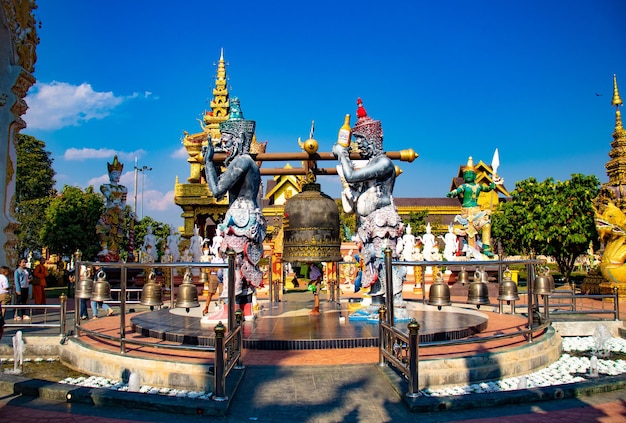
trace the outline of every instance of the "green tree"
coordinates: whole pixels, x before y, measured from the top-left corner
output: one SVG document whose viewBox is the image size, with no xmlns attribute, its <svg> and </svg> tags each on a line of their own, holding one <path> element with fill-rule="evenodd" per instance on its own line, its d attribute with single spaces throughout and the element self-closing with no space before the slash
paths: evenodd
<svg viewBox="0 0 626 423">
<path fill-rule="evenodd" d="M 41 237 L 41 233 L 45 219 L 45 212 L 53 197 L 44 197 L 28 200 L 24 200 L 20 203 L 17 216 L 20 224 L 16 231 L 16 235 L 18 239 L 18 249 L 21 255 L 27 250 L 36 250 L 41 248 L 44 244 Z"/>
<path fill-rule="evenodd" d="M 339 210 L 339 211 L 341 242 L 351 242 L 351 237 L 355 235 L 357 223 L 356 218 L 356 213 L 349 214 L 344 211 L 343 206 L 341 200 L 335 200 Z"/>
<path fill-rule="evenodd" d="M 99 193 L 95 192 L 92 186 L 87 187 L 84 192 L 80 188 L 66 185 L 60 194 L 53 198 L 46 210 L 45 219 L 41 233 L 41 237 L 43 244 L 48 246 L 51 251 L 69 256 L 79 249 L 83 252 L 83 260 L 94 260 L 99 250 L 99 245 L 95 230 L 96 224 L 103 212 L 104 204 L 104 197 Z"/>
<path fill-rule="evenodd" d="M 51 157 L 51 153 L 45 150 L 45 143 L 31 136 L 20 134 L 17 139 L 16 154 L 17 152 L 16 179 L 16 202 L 18 206 L 23 201 L 48 197 L 56 193 L 54 189 L 55 182 L 54 178 L 55 172 L 52 167 L 53 160 Z"/>
<path fill-rule="evenodd" d="M 40 249 L 43 244 L 41 237 L 42 223 L 45 219 L 45 212 L 50 200 L 56 193 L 54 186 L 55 182 L 54 178 L 55 172 L 52 168 L 53 160 L 50 153 L 45 150 L 45 143 L 29 135 L 19 134 L 17 138 L 16 151 L 17 155 L 16 174 L 16 196 L 15 213 L 20 226 L 15 232 L 18 239 L 18 248 L 20 256 L 27 250 L 33 250 Z"/>
<path fill-rule="evenodd" d="M 564 280 L 568 282 L 577 257 L 587 251 L 590 242 L 599 245 L 594 218 L 593 199 L 598 195 L 600 182 L 594 175 L 586 176 L 579 174 L 573 174 L 571 180 L 555 182 L 551 177 L 540 183 L 533 177 L 516 183 L 516 188 L 511 194 L 511 200 L 501 203 L 492 217 L 492 235 L 500 241 L 506 254 L 527 254 L 534 253 L 554 257 Z"/>
<path fill-rule="evenodd" d="M 403 217 L 403 222 L 406 227 L 410 224 L 413 235 L 418 236 L 415 234 L 423 234 L 426 229 L 426 219 L 428 215 L 428 210 L 422 210 L 414 212 L 410 212 L 407 216 Z"/>
</svg>

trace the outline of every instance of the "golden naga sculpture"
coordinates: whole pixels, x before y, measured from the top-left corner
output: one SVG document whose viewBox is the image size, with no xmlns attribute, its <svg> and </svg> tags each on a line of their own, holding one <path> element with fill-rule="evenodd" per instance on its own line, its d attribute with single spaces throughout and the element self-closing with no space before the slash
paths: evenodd
<svg viewBox="0 0 626 423">
<path fill-rule="evenodd" d="M 612 203 L 608 203 L 601 214 L 596 209 L 596 215 L 595 219 L 600 241 L 604 243 L 605 249 L 601 259 L 600 268 L 602 274 L 609 282 L 626 282 L 626 215 L 616 206 Z"/>
</svg>

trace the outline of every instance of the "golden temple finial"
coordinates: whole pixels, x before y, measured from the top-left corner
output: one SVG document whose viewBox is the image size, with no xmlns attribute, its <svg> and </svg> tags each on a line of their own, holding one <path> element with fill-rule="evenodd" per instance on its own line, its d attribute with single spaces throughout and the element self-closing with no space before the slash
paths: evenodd
<svg viewBox="0 0 626 423">
<path fill-rule="evenodd" d="M 615 130 L 613 135 L 614 139 L 618 139 L 626 136 L 626 132 L 623 127 L 621 116 L 621 112 L 618 108 L 623 104 L 619 94 L 617 83 L 616 75 L 614 73 L 613 82 L 614 87 L 613 91 L 612 105 L 616 107 L 616 117 Z"/>
<path fill-rule="evenodd" d="M 612 105 L 618 107 L 623 104 L 621 99 L 619 95 L 617 81 L 616 76 L 614 73 L 613 80 L 613 92 Z"/>
</svg>

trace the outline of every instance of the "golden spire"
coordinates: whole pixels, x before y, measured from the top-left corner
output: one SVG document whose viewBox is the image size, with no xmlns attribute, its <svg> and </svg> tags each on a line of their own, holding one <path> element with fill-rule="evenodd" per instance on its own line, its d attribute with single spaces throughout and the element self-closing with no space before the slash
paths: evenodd
<svg viewBox="0 0 626 423">
<path fill-rule="evenodd" d="M 612 101 L 612 105 L 616 107 L 616 116 L 615 129 L 612 135 L 613 137 L 612 148 L 609 153 L 610 161 L 606 164 L 607 174 L 609 177 L 609 185 L 615 187 L 622 186 L 626 186 L 626 132 L 623 127 L 622 123 L 620 107 L 623 103 L 619 95 L 616 76 L 614 74 L 613 81 L 613 85 L 614 89 Z"/>
<path fill-rule="evenodd" d="M 619 95 L 617 81 L 616 76 L 614 73 L 613 80 L 613 94 L 612 105 L 618 107 L 623 104 L 621 99 Z"/>
<path fill-rule="evenodd" d="M 616 119 L 615 130 L 613 135 L 614 139 L 622 138 L 622 137 L 626 136 L 622 123 L 621 114 L 619 107 L 623 104 L 619 94 L 616 76 L 614 73 L 613 82 L 613 88 L 614 86 L 613 92 L 612 105 L 616 107 Z"/>
<path fill-rule="evenodd" d="M 217 65 L 217 72 L 215 82 L 215 87 L 213 90 L 213 98 L 210 103 L 211 112 L 204 115 L 204 123 L 208 125 L 213 124 L 213 129 L 216 129 L 220 121 L 227 120 L 230 112 L 229 95 L 227 85 L 226 64 L 224 58 L 224 50 L 223 47 L 220 51 L 220 58 Z M 214 137 L 218 134 L 215 133 L 211 133 Z"/>
</svg>

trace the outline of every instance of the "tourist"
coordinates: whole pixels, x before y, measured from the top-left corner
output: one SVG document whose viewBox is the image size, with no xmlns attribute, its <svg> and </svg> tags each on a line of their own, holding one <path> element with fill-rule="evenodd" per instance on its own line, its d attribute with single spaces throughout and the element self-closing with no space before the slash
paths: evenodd
<svg viewBox="0 0 626 423">
<path fill-rule="evenodd" d="M 310 280 L 308 288 L 314 295 L 314 309 L 309 313 L 314 314 L 320 314 L 319 307 L 320 307 L 319 300 L 319 295 L 320 287 L 322 279 L 322 272 L 317 263 L 309 263 L 309 270 L 310 268 L 309 274 Z"/>
<path fill-rule="evenodd" d="M 203 315 L 208 314 L 211 301 L 213 297 L 218 291 L 221 283 L 219 275 L 222 269 L 220 268 L 208 268 L 209 277 L 208 288 L 208 292 L 205 304 L 205 307 L 203 311 Z M 212 263 L 224 263 L 224 260 L 219 254 L 212 257 L 210 261 Z"/>
<path fill-rule="evenodd" d="M 482 233 L 481 242 L 482 246 L 481 251 L 485 256 L 490 257 L 494 256 L 491 246 L 491 231 L 490 210 L 482 210 L 478 203 L 478 199 L 481 192 L 489 192 L 495 189 L 495 183 L 492 182 L 488 185 L 475 183 L 476 175 L 472 157 L 469 157 L 467 164 L 463 170 L 463 175 L 464 183 L 454 190 L 447 193 L 447 197 L 462 197 L 462 202 L 461 215 L 456 216 L 455 220 L 464 225 L 464 232 L 468 239 L 469 246 L 475 249 L 479 248 L 479 240 L 477 240 L 477 234 Z"/>
<path fill-rule="evenodd" d="M 30 282 L 32 278 L 26 267 L 27 261 L 24 257 L 19 260 L 18 266 L 14 273 L 14 279 L 17 305 L 26 305 L 29 297 L 29 290 Z M 14 315 L 14 320 L 22 320 L 20 319 L 30 320 L 29 314 L 25 313 L 25 309 L 19 308 Z"/>
<path fill-rule="evenodd" d="M 32 288 L 33 296 L 35 304 L 41 305 L 45 305 L 46 303 L 45 287 L 47 286 L 46 278 L 48 277 L 49 273 L 48 269 L 46 266 L 42 257 L 39 257 L 33 273 Z"/>
<path fill-rule="evenodd" d="M 8 279 L 9 271 L 9 267 L 5 266 L 0 266 L 0 308 L 1 312 L 0 317 L 3 318 L 6 312 L 6 309 L 2 307 L 10 304 L 11 293 L 11 289 L 10 284 Z"/>
<path fill-rule="evenodd" d="M 114 313 L 113 309 L 107 304 L 105 302 L 101 301 L 97 301 L 91 300 L 92 318 L 90 319 L 94 320 L 98 318 L 98 308 L 99 308 L 106 312 L 106 316 L 112 316 Z"/>
<path fill-rule="evenodd" d="M 345 212 L 357 214 L 357 233 L 360 244 L 360 256 L 364 261 L 363 273 L 361 281 L 364 288 L 370 287 L 370 295 L 385 295 L 385 275 L 383 246 L 391 248 L 393 259 L 398 259 L 397 243 L 405 228 L 393 202 L 392 193 L 396 176 L 395 166 L 383 150 L 383 134 L 381 122 L 370 118 L 364 108 L 361 99 L 357 100 L 357 122 L 351 131 L 362 159 L 367 160 L 367 165 L 350 161 L 350 144 L 346 146 L 338 143 L 333 146 L 332 151 L 339 159 L 341 172 L 347 185 L 342 194 L 342 203 Z M 393 295 L 400 302 L 402 293 L 402 278 L 393 276 Z"/>
<path fill-rule="evenodd" d="M 266 231 L 266 223 L 258 203 L 259 191 L 261 182 L 260 169 L 250 155 L 250 147 L 255 129 L 255 121 L 245 120 L 241 111 L 239 98 L 231 98 L 231 111 L 229 119 L 220 123 L 221 138 L 214 147 L 213 141 L 209 136 L 208 145 L 203 147 L 204 169 L 209 190 L 216 199 L 220 200 L 228 194 L 229 204 L 224 220 L 217 228 L 224 237 L 221 250 L 232 249 L 235 253 L 235 294 L 240 305 L 248 305 L 252 300 L 252 295 L 262 283 L 263 275 L 258 263 L 263 253 L 263 242 Z M 226 152 L 225 169 L 218 177 L 216 166 L 212 161 L 215 150 Z"/>
</svg>

